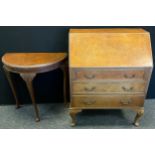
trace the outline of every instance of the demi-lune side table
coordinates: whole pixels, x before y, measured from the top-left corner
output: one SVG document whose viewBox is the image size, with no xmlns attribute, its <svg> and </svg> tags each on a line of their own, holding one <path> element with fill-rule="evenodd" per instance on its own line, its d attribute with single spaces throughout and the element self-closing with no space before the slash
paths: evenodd
<svg viewBox="0 0 155 155">
<path fill-rule="evenodd" d="M 65 104 L 67 104 L 66 95 L 66 69 L 67 65 L 66 64 L 67 54 L 65 53 L 60 52 L 58 53 L 17 53 L 11 52 L 13 53 L 7 53 L 2 57 L 3 67 L 7 78 L 15 98 L 16 104 L 16 108 L 18 108 L 21 106 L 20 105 L 16 91 L 15 86 L 11 77 L 11 76 L 10 72 L 19 74 L 21 77 L 25 82 L 32 101 L 32 103 L 34 107 L 36 118 L 36 122 L 40 121 L 39 111 L 36 103 L 35 98 L 33 87 L 33 81 L 36 76 L 38 73 L 42 73 L 54 70 L 58 68 L 61 68 L 63 72 L 64 78 L 64 100 Z"/>
</svg>

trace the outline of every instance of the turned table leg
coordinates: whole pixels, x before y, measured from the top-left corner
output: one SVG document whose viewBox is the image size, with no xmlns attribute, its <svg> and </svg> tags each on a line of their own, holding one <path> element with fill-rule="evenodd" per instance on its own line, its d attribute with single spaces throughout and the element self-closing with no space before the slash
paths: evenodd
<svg viewBox="0 0 155 155">
<path fill-rule="evenodd" d="M 33 86 L 33 80 L 36 75 L 37 74 L 31 73 L 21 73 L 20 75 L 25 82 L 30 95 L 32 102 L 32 103 L 34 107 L 36 118 L 36 122 L 40 121 L 39 111 L 36 103 L 35 100 Z"/>
<path fill-rule="evenodd" d="M 144 109 L 138 109 L 137 112 L 137 114 L 134 121 L 134 125 L 138 127 L 140 124 L 140 120 L 144 113 Z"/>
<path fill-rule="evenodd" d="M 78 113 L 82 111 L 83 110 L 75 109 L 70 109 L 69 112 L 71 119 L 71 126 L 75 126 L 76 124 L 76 116 Z"/>
<path fill-rule="evenodd" d="M 6 66 L 3 66 L 5 73 L 6 76 L 12 91 L 13 95 L 15 99 L 16 104 L 16 108 L 19 108 L 20 107 L 20 103 L 18 99 L 17 93 L 12 79 L 11 74 L 5 67 Z"/>
</svg>

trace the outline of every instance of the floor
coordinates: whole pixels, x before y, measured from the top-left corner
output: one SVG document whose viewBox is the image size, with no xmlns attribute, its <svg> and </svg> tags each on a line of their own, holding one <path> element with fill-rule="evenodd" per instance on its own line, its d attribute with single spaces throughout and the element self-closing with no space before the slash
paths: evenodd
<svg viewBox="0 0 155 155">
<path fill-rule="evenodd" d="M 34 113 L 33 108 L 31 104 L 27 104 L 17 110 L 13 105 L 5 106 L 0 106 L 0 128 L 3 129 L 77 129 L 75 128 L 81 129 L 98 128 L 96 129 L 108 128 L 113 129 L 113 128 L 117 129 L 121 128 L 122 129 L 128 129 L 130 128 L 134 129 L 138 128 L 132 125 L 135 116 L 135 112 L 131 110 L 86 110 L 78 114 L 77 119 L 78 124 L 74 127 L 70 127 L 70 121 L 71 121 L 70 117 L 68 113 L 68 109 L 64 108 L 63 104 L 58 103 L 56 104 L 39 104 L 40 113 L 41 117 L 41 121 L 39 122 L 35 122 L 34 119 Z M 155 100 L 146 100 L 145 103 L 145 112 L 143 118 L 142 116 L 141 124 L 139 128 L 155 128 Z"/>
</svg>

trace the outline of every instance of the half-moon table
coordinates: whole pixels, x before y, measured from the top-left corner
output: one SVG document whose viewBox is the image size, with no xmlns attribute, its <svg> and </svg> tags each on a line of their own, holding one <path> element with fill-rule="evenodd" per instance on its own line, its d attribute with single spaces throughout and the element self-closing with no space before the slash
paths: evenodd
<svg viewBox="0 0 155 155">
<path fill-rule="evenodd" d="M 66 62 L 67 54 L 65 53 L 7 53 L 2 57 L 2 61 L 4 65 L 3 67 L 7 78 L 15 98 L 16 104 L 16 108 L 19 108 L 20 106 L 15 87 L 11 77 L 11 72 L 16 73 L 18 73 L 25 82 L 31 98 L 34 108 L 37 122 L 40 121 L 40 118 L 38 109 L 35 99 L 33 87 L 33 81 L 35 77 L 38 73 L 42 73 L 54 70 L 58 68 L 61 68 L 63 72 L 64 78 L 64 100 L 65 104 L 67 104 L 66 95 L 66 66 L 67 68 Z"/>
</svg>

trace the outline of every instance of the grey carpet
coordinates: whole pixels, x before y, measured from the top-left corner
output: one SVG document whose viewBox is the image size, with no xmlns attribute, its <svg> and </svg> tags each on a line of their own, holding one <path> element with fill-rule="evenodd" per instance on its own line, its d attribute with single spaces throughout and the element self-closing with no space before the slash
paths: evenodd
<svg viewBox="0 0 155 155">
<path fill-rule="evenodd" d="M 33 108 L 31 104 L 25 105 L 19 109 L 18 110 L 12 105 L 8 106 L 0 106 L 0 128 L 3 129 L 58 129 L 77 129 L 75 128 L 81 129 L 96 128 L 100 129 L 105 128 L 111 129 L 115 128 L 120 129 L 118 128 L 124 129 L 124 128 L 128 129 L 129 128 L 136 129 L 138 128 L 132 125 L 135 116 L 135 112 L 131 110 L 86 110 L 78 114 L 77 119 L 77 126 L 73 127 L 70 127 L 70 117 L 68 113 L 68 109 L 64 108 L 63 104 L 58 103 L 60 104 L 38 104 L 40 110 L 41 120 L 41 121 L 36 123 L 34 119 L 34 113 Z M 142 116 L 141 124 L 139 128 L 155 128 L 155 100 L 146 100 L 145 103 L 145 112 L 143 118 Z"/>
</svg>

